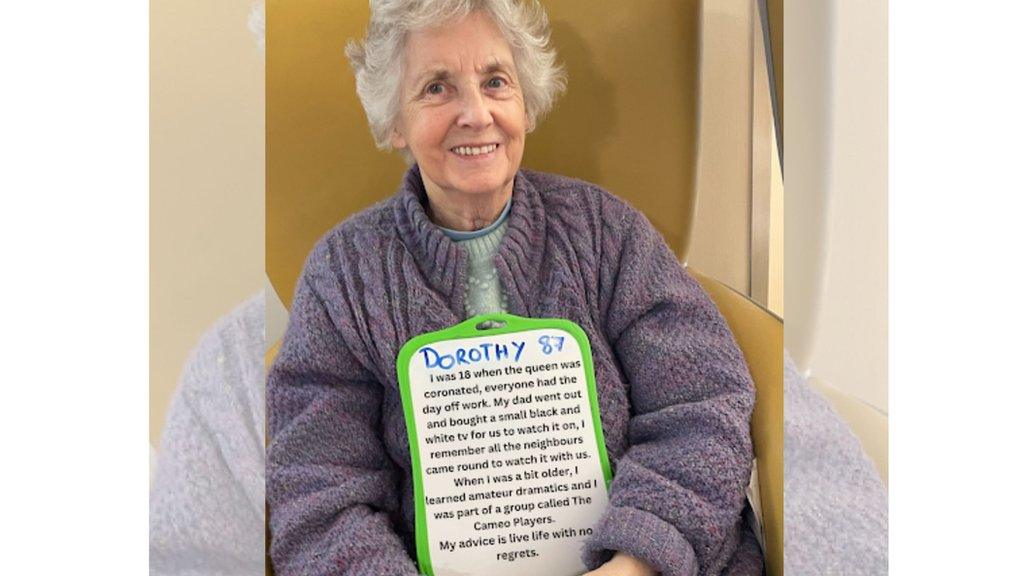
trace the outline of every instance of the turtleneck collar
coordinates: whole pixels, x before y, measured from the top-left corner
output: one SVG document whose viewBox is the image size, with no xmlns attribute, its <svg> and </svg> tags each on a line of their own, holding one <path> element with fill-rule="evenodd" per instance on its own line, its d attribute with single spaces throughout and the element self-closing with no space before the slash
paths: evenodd
<svg viewBox="0 0 1024 576">
<path fill-rule="evenodd" d="M 435 290 L 446 297 L 451 308 L 460 317 L 459 311 L 464 309 L 465 286 L 468 263 L 466 251 L 444 233 L 441 228 L 429 220 L 424 207 L 427 197 L 418 166 L 414 165 L 407 172 L 394 204 L 394 213 L 396 225 L 403 242 L 413 255 L 424 276 Z M 540 194 L 521 169 L 516 175 L 507 216 L 507 230 L 495 257 L 495 266 L 507 294 L 510 313 L 528 317 L 538 302 L 540 264 L 542 260 L 545 243 L 545 214 Z"/>
<path fill-rule="evenodd" d="M 475 239 L 485 236 L 489 234 L 499 227 L 506 218 L 510 210 L 512 200 L 510 198 L 500 214 L 493 223 L 479 230 L 471 231 L 463 231 L 455 230 L 439 226 L 446 236 L 457 242 Z"/>
</svg>

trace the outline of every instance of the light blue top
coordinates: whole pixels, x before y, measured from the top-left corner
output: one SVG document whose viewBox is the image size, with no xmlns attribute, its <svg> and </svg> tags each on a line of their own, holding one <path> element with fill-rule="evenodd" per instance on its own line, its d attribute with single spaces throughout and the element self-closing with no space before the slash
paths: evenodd
<svg viewBox="0 0 1024 576">
<path fill-rule="evenodd" d="M 469 256 L 469 267 L 467 277 L 465 308 L 467 318 L 477 315 L 508 312 L 507 297 L 497 275 L 493 260 L 507 229 L 507 218 L 511 205 L 511 198 L 497 219 L 490 225 L 480 230 L 467 232 L 452 230 L 440 227 L 446 235 L 466 250 Z"/>
<path fill-rule="evenodd" d="M 494 222 L 488 226 L 480 230 L 472 231 L 459 231 L 446 228 L 438 226 L 452 241 L 460 242 L 481 237 L 489 234 L 494 231 L 506 220 L 510 210 L 512 200 L 510 198 L 506 204 L 502 212 Z"/>
</svg>

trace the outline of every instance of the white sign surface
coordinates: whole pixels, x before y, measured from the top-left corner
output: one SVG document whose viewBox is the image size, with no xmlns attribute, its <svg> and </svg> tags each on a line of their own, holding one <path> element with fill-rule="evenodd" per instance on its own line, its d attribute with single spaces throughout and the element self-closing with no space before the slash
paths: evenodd
<svg viewBox="0 0 1024 576">
<path fill-rule="evenodd" d="M 581 328 L 565 320 L 535 320 L 503 315 L 485 317 L 505 322 L 503 329 L 479 330 L 480 316 L 446 330 L 415 338 L 404 347 L 398 364 L 414 466 L 416 501 L 417 549 L 421 572 L 438 576 L 509 576 L 527 574 L 573 576 L 587 571 L 579 558 L 582 545 L 606 507 L 610 472 L 601 432 L 589 345 Z"/>
</svg>

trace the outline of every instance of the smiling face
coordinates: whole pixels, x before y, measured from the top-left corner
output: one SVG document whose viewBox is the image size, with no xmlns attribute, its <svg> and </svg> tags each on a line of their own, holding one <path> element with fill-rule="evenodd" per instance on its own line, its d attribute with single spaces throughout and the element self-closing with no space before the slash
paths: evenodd
<svg viewBox="0 0 1024 576">
<path fill-rule="evenodd" d="M 492 200 L 503 203 L 511 193 L 515 174 L 521 163 L 527 126 L 525 107 L 510 47 L 498 28 L 485 13 L 475 12 L 465 18 L 443 26 L 410 33 L 405 49 L 404 73 L 400 90 L 401 112 L 390 142 L 396 149 L 408 148 L 418 164 L 429 195 L 444 194 L 447 202 Z"/>
</svg>

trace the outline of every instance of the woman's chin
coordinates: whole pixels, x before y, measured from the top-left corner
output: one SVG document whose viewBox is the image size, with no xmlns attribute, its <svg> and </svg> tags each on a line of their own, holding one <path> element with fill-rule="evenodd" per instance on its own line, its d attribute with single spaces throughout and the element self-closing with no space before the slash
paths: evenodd
<svg viewBox="0 0 1024 576">
<path fill-rule="evenodd" d="M 510 180 L 508 171 L 504 165 L 487 170 L 461 170 L 455 171 L 448 180 L 452 184 L 451 188 L 467 195 L 476 195 L 499 194 L 508 186 Z"/>
<path fill-rule="evenodd" d="M 505 190 L 506 182 L 502 179 L 482 179 L 478 180 L 470 179 L 465 181 L 458 183 L 455 189 L 468 196 L 476 196 L 499 195 Z"/>
</svg>

